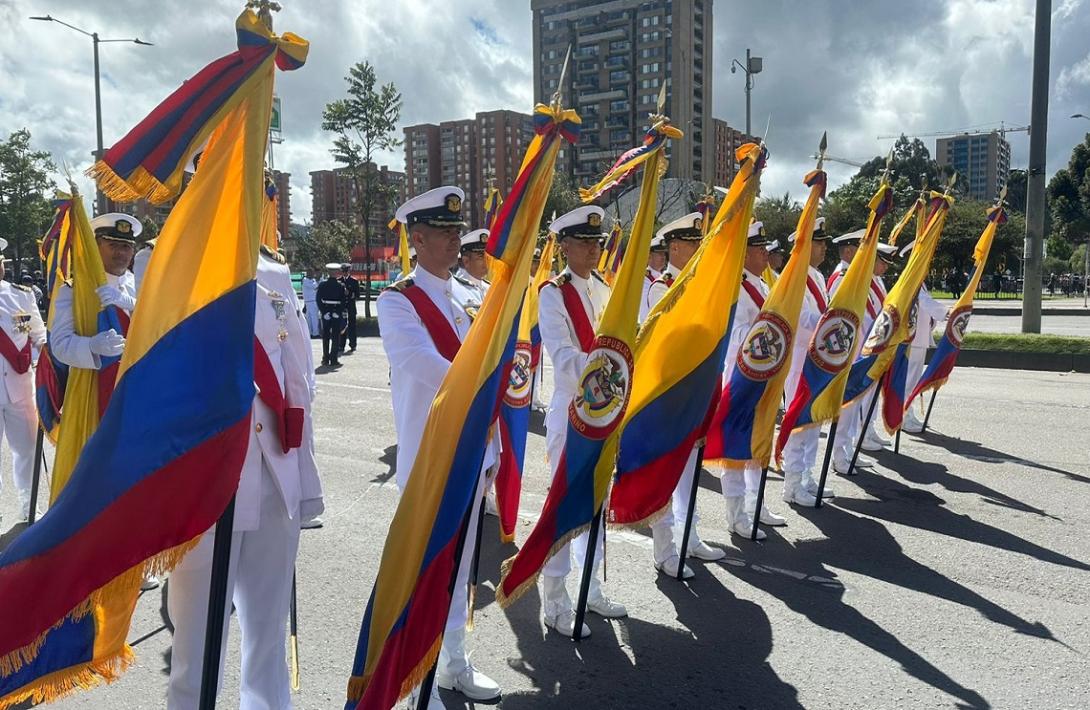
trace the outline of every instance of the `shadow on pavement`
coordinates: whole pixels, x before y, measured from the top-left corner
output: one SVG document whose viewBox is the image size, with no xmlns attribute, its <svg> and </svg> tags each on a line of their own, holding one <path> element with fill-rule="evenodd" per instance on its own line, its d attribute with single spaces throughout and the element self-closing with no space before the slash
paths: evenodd
<svg viewBox="0 0 1090 710">
<path fill-rule="evenodd" d="M 945 507 L 945 501 L 931 492 L 909 486 L 893 478 L 862 469 L 859 474 L 849 479 L 877 501 L 849 498 L 837 499 L 837 506 L 863 515 L 1009 551 L 1054 564 L 1090 572 L 1090 565 L 1031 542 L 1022 537 L 975 520 L 967 515 L 955 513 Z M 844 534 L 853 535 L 849 530 Z"/>
<path fill-rule="evenodd" d="M 383 484 L 392 479 L 395 474 L 395 470 L 397 454 L 397 446 L 396 444 L 388 446 L 384 449 L 383 454 L 379 457 L 378 461 L 388 467 L 385 472 L 374 477 L 370 482 L 373 483 Z"/>
<path fill-rule="evenodd" d="M 947 450 L 954 454 L 979 461 L 994 463 L 1013 463 L 1040 470 L 1060 474 L 1071 480 L 1083 483 L 1090 483 L 1090 477 L 1025 459 L 1017 456 L 984 446 L 977 442 L 945 435 L 930 429 L 920 435 L 914 435 L 921 440 L 933 445 Z"/>
<path fill-rule="evenodd" d="M 728 556 L 723 565 L 732 575 L 780 600 L 789 608 L 819 626 L 852 639 L 900 664 L 904 671 L 919 680 L 958 699 L 963 707 L 988 708 L 991 704 L 977 692 L 960 684 L 891 633 L 845 602 L 845 588 L 837 579 L 834 569 L 844 569 L 876 579 L 973 607 L 989 618 L 1024 633 L 1049 638 L 1049 632 L 1041 624 L 1030 624 L 947 578 L 905 556 L 893 536 L 878 522 L 853 515 L 833 505 L 826 505 L 820 510 L 797 508 L 798 512 L 819 528 L 825 537 L 789 545 L 770 530 L 768 542 L 760 545 L 760 552 L 751 552 L 754 543 L 745 542 L 742 551 L 748 560 L 760 558 L 760 562 L 743 561 Z"/>
<path fill-rule="evenodd" d="M 620 707 L 653 708 L 688 706 L 715 708 L 801 708 L 795 688 L 779 679 L 767 661 L 772 648 L 771 626 L 767 616 L 757 604 L 737 599 L 713 575 L 701 570 L 689 586 L 659 577 L 658 586 L 676 609 L 677 618 L 687 631 L 677 630 L 631 617 L 610 622 L 590 613 L 586 619 L 593 636 L 577 644 L 542 625 L 539 593 L 533 589 L 504 612 L 518 640 L 518 655 L 507 659 L 510 668 L 528 678 L 536 691 L 505 694 L 500 702 L 504 709 L 555 707 L 567 702 L 573 707 Z M 487 544 L 497 533 L 494 517 L 486 521 L 481 576 L 495 584 L 498 580 L 499 562 L 516 551 L 514 545 Z M 478 608 L 493 601 L 492 589 L 478 588 Z M 467 707 L 456 702 L 461 696 L 443 696 L 448 707 Z M 575 573 L 569 579 L 569 587 L 575 586 Z"/>
</svg>

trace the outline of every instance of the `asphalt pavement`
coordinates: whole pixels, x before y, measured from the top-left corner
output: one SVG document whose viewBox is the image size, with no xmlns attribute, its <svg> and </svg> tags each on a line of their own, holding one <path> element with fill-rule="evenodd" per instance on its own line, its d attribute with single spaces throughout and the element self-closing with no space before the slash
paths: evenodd
<svg viewBox="0 0 1090 710">
<path fill-rule="evenodd" d="M 727 536 L 718 482 L 705 472 L 697 504 L 703 538 L 728 552 L 720 564 L 693 563 L 697 576 L 684 585 L 658 576 L 652 566 L 650 533 L 610 532 L 606 592 L 628 606 L 629 617 L 616 622 L 589 616 L 593 636 L 579 645 L 543 629 L 539 595 L 531 592 L 504 612 L 492 598 L 500 563 L 517 548 L 499 543 L 495 518 L 486 519 L 476 626 L 469 639 L 475 665 L 498 681 L 504 692 L 499 708 L 524 708 L 1083 708 L 1090 704 L 1090 532 L 1090 375 L 959 368 L 937 398 L 927 435 L 902 437 L 900 454 L 881 453 L 877 469 L 851 478 L 830 477 L 838 498 L 820 510 L 794 509 L 779 501 L 780 479 L 769 478 L 770 505 L 789 519 L 762 544 Z M 359 626 L 398 497 L 392 478 L 395 447 L 386 362 L 379 339 L 366 338 L 338 371 L 320 370 L 316 422 L 317 452 L 326 492 L 325 528 L 304 532 L 298 564 L 302 685 L 294 706 L 307 709 L 342 708 Z M 129 636 L 138 661 L 118 682 L 59 701 L 54 708 L 162 708 L 170 659 L 170 633 L 163 625 L 161 592 L 141 596 Z M 534 416 L 517 540 L 525 540 L 539 512 L 548 483 L 541 416 Z M 233 623 L 220 708 L 238 708 L 239 657 L 238 626 Z M 15 512 L 6 445 L 0 508 L 8 528 Z M 447 708 L 469 707 L 459 696 L 443 692 Z"/>
</svg>

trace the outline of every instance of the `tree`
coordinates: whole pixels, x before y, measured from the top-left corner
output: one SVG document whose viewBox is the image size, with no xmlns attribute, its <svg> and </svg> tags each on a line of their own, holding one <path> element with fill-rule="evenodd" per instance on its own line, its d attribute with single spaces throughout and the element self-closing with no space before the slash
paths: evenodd
<svg viewBox="0 0 1090 710">
<path fill-rule="evenodd" d="M 1067 242 L 1070 247 L 1090 240 L 1090 134 L 1087 134 L 1083 142 L 1074 147 L 1068 166 L 1057 171 L 1049 183 L 1047 191 L 1051 221 L 1051 235 Z"/>
<path fill-rule="evenodd" d="M 21 259 L 37 254 L 36 241 L 48 226 L 53 210 L 49 197 L 55 186 L 48 173 L 56 170 L 47 151 L 36 151 L 31 148 L 31 134 L 29 130 L 23 129 L 10 134 L 7 141 L 0 143 L 0 236 L 8 239 L 17 269 L 22 267 Z M 11 278 L 17 278 L 17 274 L 13 273 Z"/>
<path fill-rule="evenodd" d="M 358 231 L 354 226 L 335 219 L 295 233 L 295 247 L 294 264 L 305 269 L 322 270 L 327 263 L 344 263 L 358 237 Z"/>
<path fill-rule="evenodd" d="M 555 171 L 549 193 L 542 215 L 540 228 L 542 232 L 546 231 L 554 218 L 562 215 L 582 205 L 578 191 L 572 178 L 561 171 Z"/>
<path fill-rule="evenodd" d="M 1028 192 L 1028 175 L 1026 170 L 1018 169 L 1013 169 L 1009 171 L 1006 185 L 1007 189 L 1007 193 L 1006 200 L 1009 206 L 1009 211 L 1025 215 Z"/>
<path fill-rule="evenodd" d="M 351 67 L 345 79 L 348 85 L 348 97 L 328 103 L 324 109 L 322 129 L 337 134 L 331 152 L 337 162 L 343 164 L 351 175 L 355 200 L 363 233 L 363 246 L 367 265 L 371 264 L 371 218 L 377 207 L 388 206 L 397 189 L 383 182 L 373 159 L 379 151 L 390 151 L 403 143 L 395 134 L 403 100 L 392 82 L 379 86 L 375 70 L 369 62 L 363 61 Z M 365 316 L 370 318 L 371 288 L 365 288 Z M 370 282 L 370 271 L 368 271 L 368 287 Z"/>
<path fill-rule="evenodd" d="M 918 138 L 908 139 L 903 133 L 894 144 L 891 171 L 894 176 L 905 179 L 913 190 L 918 191 L 923 185 L 923 179 L 926 178 L 929 186 L 936 189 L 946 180 L 947 176 L 945 169 L 932 159 L 926 145 Z M 878 156 L 863 165 L 858 172 L 858 176 L 878 179 L 886 168 L 886 156 Z"/>
<path fill-rule="evenodd" d="M 763 223 L 765 231 L 767 235 L 778 240 L 785 249 L 789 250 L 786 239 L 796 228 L 803 207 L 796 201 L 792 200 L 789 193 L 785 193 L 782 197 L 764 197 L 758 200 L 754 209 L 755 218 Z"/>
</svg>

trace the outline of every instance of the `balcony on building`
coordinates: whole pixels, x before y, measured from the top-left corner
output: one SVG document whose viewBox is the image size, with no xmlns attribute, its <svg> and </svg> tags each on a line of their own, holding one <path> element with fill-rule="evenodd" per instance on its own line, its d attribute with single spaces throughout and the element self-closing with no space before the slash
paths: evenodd
<svg viewBox="0 0 1090 710">
<path fill-rule="evenodd" d="M 603 31 L 585 34 L 578 37 L 577 41 L 580 45 L 584 45 L 596 43 L 603 41 L 623 39 L 627 38 L 627 32 L 621 28 L 616 28 Z"/>
<path fill-rule="evenodd" d="M 577 100 L 581 103 L 585 103 L 609 100 L 621 99 L 625 98 L 627 94 L 624 90 L 616 89 L 606 91 L 602 91 L 591 93 L 580 94 Z"/>
</svg>

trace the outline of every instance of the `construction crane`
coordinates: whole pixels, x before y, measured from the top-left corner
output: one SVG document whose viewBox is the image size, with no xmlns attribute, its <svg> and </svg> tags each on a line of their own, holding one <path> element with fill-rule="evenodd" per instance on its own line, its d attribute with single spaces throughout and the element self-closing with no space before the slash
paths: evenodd
<svg viewBox="0 0 1090 710">
<path fill-rule="evenodd" d="M 850 159 L 829 155 L 824 155 L 824 160 L 847 164 L 859 168 L 863 167 L 866 163 Z M 820 156 L 814 154 L 809 157 L 815 160 Z"/>
<path fill-rule="evenodd" d="M 961 130 L 918 133 L 910 136 L 906 134 L 890 135 L 881 135 L 877 137 L 880 140 L 892 139 L 896 140 L 903 135 L 910 138 L 937 137 L 949 137 L 961 135 L 983 134 L 988 133 L 997 132 L 1004 141 L 1007 133 L 1021 132 L 1030 133 L 1031 127 L 1028 125 L 1010 128 L 1006 127 L 1005 122 L 1000 122 L 1000 127 L 997 129 Z"/>
</svg>

